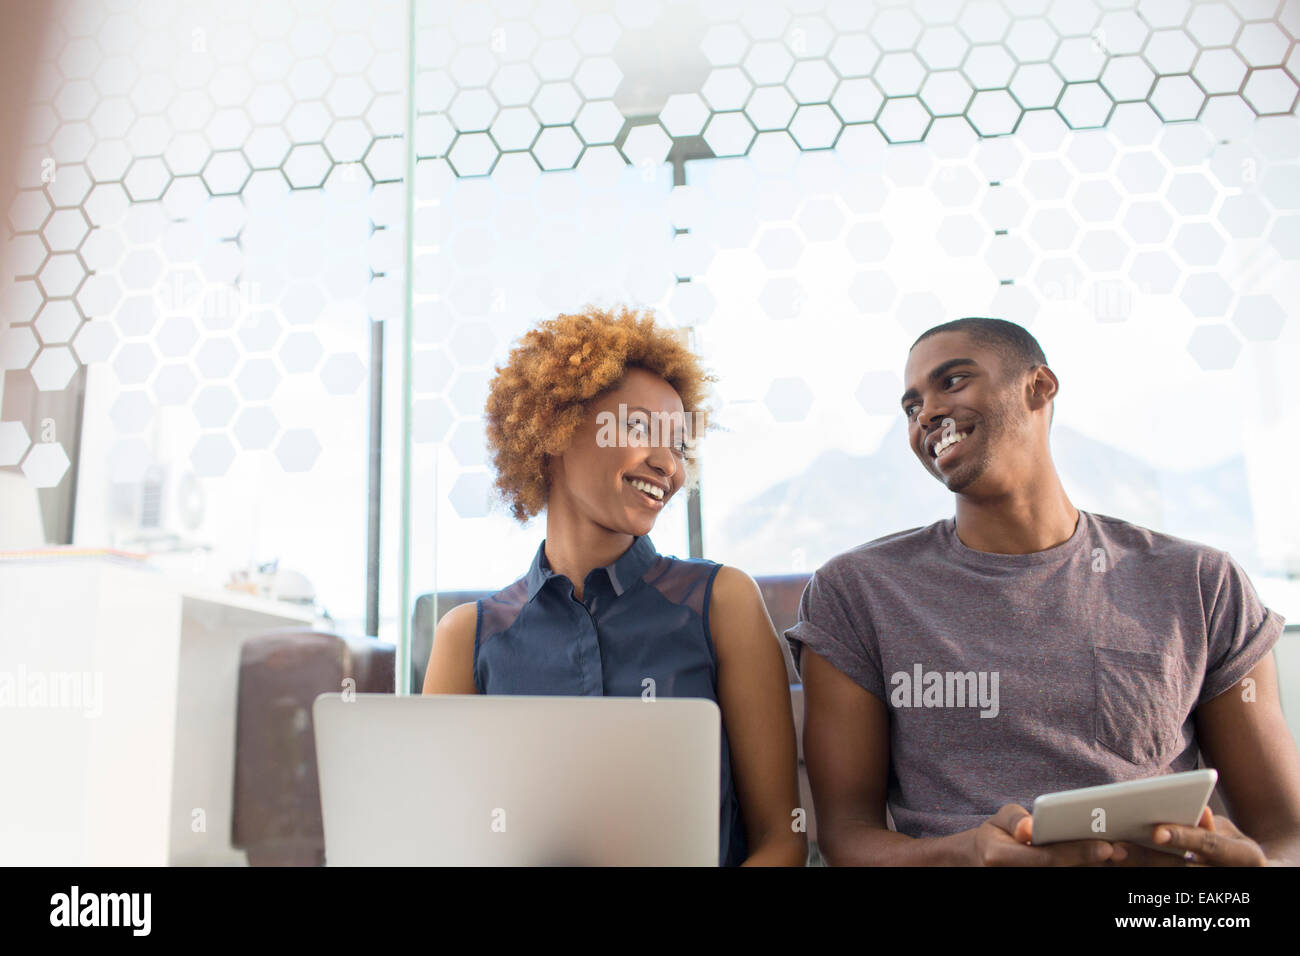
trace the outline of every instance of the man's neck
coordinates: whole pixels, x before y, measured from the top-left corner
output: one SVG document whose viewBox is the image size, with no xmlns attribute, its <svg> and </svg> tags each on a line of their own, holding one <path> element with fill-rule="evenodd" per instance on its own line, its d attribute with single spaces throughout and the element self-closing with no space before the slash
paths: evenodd
<svg viewBox="0 0 1300 956">
<path fill-rule="evenodd" d="M 1001 554 L 1027 554 L 1046 550 L 1064 543 L 1073 535 L 1080 515 L 1069 500 L 1054 470 L 1050 470 L 1035 481 L 996 496 L 969 496 L 961 493 L 956 496 L 956 532 L 962 543 L 973 550 Z"/>
<path fill-rule="evenodd" d="M 560 506 L 553 510 L 548 506 L 544 549 L 545 557 L 553 572 L 564 575 L 573 584 L 576 599 L 581 600 L 586 576 L 592 570 L 612 564 L 627 551 L 634 541 L 633 535 L 611 531 Z"/>
</svg>

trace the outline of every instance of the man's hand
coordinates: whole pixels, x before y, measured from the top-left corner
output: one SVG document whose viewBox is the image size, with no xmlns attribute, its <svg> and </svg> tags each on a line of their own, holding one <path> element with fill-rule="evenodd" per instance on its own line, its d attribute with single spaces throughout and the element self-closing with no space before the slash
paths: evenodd
<svg viewBox="0 0 1300 956">
<path fill-rule="evenodd" d="M 1259 844 L 1244 834 L 1225 816 L 1216 817 L 1207 806 L 1195 827 L 1161 823 L 1153 828 L 1151 842 L 1182 853 L 1178 855 L 1123 841 L 1117 842 L 1110 864 L 1125 866 L 1254 866 L 1273 865 Z"/>
<path fill-rule="evenodd" d="M 1111 858 L 1113 847 L 1109 842 L 1101 840 L 1069 841 L 1040 846 L 1029 845 L 1032 835 L 1032 815 L 1019 804 L 1006 804 L 992 817 L 976 828 L 965 832 L 968 838 L 967 864 L 978 866 L 1062 866 L 1093 865 L 1105 862 Z"/>
</svg>

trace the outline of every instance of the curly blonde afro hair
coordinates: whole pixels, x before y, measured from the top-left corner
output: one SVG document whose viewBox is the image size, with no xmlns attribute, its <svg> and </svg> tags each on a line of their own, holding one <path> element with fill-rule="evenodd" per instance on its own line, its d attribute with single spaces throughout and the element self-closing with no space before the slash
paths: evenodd
<svg viewBox="0 0 1300 956">
<path fill-rule="evenodd" d="M 565 314 L 543 321 L 524 335 L 491 381 L 486 407 L 486 433 L 497 476 L 496 486 L 517 520 L 525 522 L 545 508 L 550 490 L 548 457 L 563 454 L 586 415 L 589 401 L 620 383 L 629 368 L 640 368 L 664 378 L 677 392 L 690 421 L 707 421 L 706 396 L 715 377 L 703 371 L 698 358 L 685 344 L 677 331 L 657 325 L 652 313 L 621 307 L 617 311 L 588 306 L 580 314 Z M 693 462 L 687 459 L 686 482 L 692 485 L 698 477 Z"/>
</svg>

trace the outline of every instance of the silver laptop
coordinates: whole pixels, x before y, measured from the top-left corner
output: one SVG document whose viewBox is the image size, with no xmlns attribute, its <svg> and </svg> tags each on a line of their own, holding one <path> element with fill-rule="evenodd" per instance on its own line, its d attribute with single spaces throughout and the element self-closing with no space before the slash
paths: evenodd
<svg viewBox="0 0 1300 956">
<path fill-rule="evenodd" d="M 450 695 L 406 696 L 328 693 L 315 699 L 313 710 L 327 865 L 580 865 L 717 866 L 719 850 L 720 782 L 720 711 L 714 702 L 703 699 Z"/>
</svg>

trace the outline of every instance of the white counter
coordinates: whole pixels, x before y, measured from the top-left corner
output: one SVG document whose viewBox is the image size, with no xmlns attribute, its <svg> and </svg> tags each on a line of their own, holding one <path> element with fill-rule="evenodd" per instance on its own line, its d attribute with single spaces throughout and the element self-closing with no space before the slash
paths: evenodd
<svg viewBox="0 0 1300 956">
<path fill-rule="evenodd" d="M 230 846 L 239 651 L 244 638 L 279 627 L 313 624 L 313 615 L 303 608 L 227 591 L 196 589 L 137 562 L 113 557 L 62 557 L 0 560 L 0 755 L 6 784 L 0 788 L 0 864 L 75 865 L 243 865 L 244 855 Z"/>
</svg>

